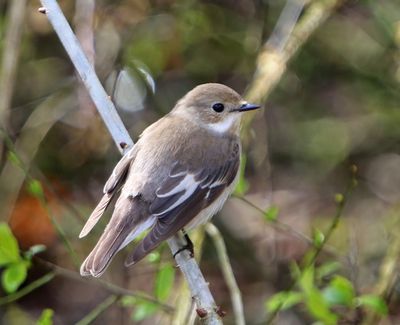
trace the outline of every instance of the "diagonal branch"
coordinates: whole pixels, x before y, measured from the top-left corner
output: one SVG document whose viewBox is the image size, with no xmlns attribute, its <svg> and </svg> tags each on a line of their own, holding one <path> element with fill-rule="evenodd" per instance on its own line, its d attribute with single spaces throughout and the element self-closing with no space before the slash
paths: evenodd
<svg viewBox="0 0 400 325">
<path fill-rule="evenodd" d="M 56 1 L 52 0 L 40 0 L 44 8 L 39 9 L 40 12 L 45 13 L 61 41 L 89 93 L 117 146 L 121 152 L 134 144 L 122 122 L 112 102 L 99 81 L 93 68 L 84 54 L 75 35 L 73 33 L 66 19 Z M 205 315 L 204 320 L 206 324 L 222 324 L 221 320 L 216 311 L 216 304 L 207 284 L 195 260 L 191 258 L 188 252 L 184 251 L 176 256 L 176 260 L 188 283 L 194 300 L 196 301 L 197 308 L 202 310 Z M 168 240 L 171 251 L 175 252 L 182 246 L 180 241 L 175 237 Z"/>
<path fill-rule="evenodd" d="M 8 15 L 8 21 L 6 33 L 4 40 L 1 66 L 0 81 L 0 124 L 2 128 L 9 129 L 10 108 L 17 70 L 18 60 L 23 29 L 25 21 L 26 0 L 14 0 L 9 3 L 10 7 Z"/>
<path fill-rule="evenodd" d="M 245 325 L 245 320 L 243 306 L 242 296 L 234 275 L 225 244 L 221 234 L 217 227 L 213 224 L 209 222 L 206 225 L 205 229 L 207 233 L 212 239 L 216 248 L 222 272 L 230 292 L 235 319 L 235 325 Z"/>
</svg>

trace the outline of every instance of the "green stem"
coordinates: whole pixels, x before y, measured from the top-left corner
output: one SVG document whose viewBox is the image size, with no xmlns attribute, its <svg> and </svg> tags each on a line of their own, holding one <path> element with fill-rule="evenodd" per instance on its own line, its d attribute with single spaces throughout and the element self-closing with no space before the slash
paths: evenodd
<svg viewBox="0 0 400 325">
<path fill-rule="evenodd" d="M 342 216 L 345 206 L 352 191 L 356 187 L 357 183 L 355 176 L 357 169 L 355 165 L 351 166 L 352 177 L 347 187 L 345 192 L 342 197 L 338 203 L 335 215 L 329 227 L 326 232 L 323 240 L 321 244 L 317 247 L 313 246 L 315 250 L 313 255 L 312 255 L 311 259 L 307 259 L 307 263 L 305 263 L 304 268 L 310 267 L 315 261 L 329 240 L 333 232 L 337 227 Z M 278 307 L 269 315 L 267 319 L 266 324 L 272 324 L 272 323 L 282 308 L 286 301 L 282 301 Z M 290 291 L 294 288 L 298 281 L 293 281 L 287 290 Z"/>
<path fill-rule="evenodd" d="M 46 198 L 43 193 L 36 196 L 45 210 L 49 218 L 61 239 L 73 262 L 76 268 L 79 269 L 80 264 L 79 259 L 72 246 L 65 233 L 53 216 L 51 212 Z M 0 129 L 0 134 L 4 141 L 10 153 L 12 153 L 16 159 L 15 164 L 24 172 L 26 180 L 34 180 L 35 178 L 30 175 L 28 167 L 24 164 L 23 160 L 19 156 L 15 149 L 14 145 L 12 141 L 8 135 L 4 130 Z"/>
<path fill-rule="evenodd" d="M 75 271 L 69 270 L 45 260 L 44 260 L 37 256 L 34 256 L 34 261 L 50 269 L 58 276 L 78 281 L 85 284 L 90 284 L 95 285 L 104 289 L 115 295 L 120 296 L 131 296 L 148 301 L 155 304 L 159 306 L 168 313 L 172 313 L 175 309 L 170 305 L 166 304 L 144 293 L 132 291 L 109 282 L 102 280 L 98 278 L 85 278 Z"/>
<path fill-rule="evenodd" d="M 115 295 L 110 295 L 109 297 L 99 304 L 89 313 L 83 318 L 74 325 L 87 325 L 92 323 L 99 315 L 105 311 L 115 303 L 119 298 L 119 296 Z"/>
<path fill-rule="evenodd" d="M 0 298 L 0 306 L 13 302 L 19 299 L 52 280 L 55 276 L 55 272 L 50 272 L 35 281 L 34 281 L 20 290 L 14 293 L 7 296 L 3 297 Z"/>
</svg>

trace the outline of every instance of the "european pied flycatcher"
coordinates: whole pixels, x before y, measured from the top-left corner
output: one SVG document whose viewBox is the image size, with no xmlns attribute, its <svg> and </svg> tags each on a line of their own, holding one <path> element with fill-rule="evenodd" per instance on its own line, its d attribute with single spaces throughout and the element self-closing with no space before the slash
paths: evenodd
<svg viewBox="0 0 400 325">
<path fill-rule="evenodd" d="M 125 264 L 129 266 L 139 261 L 164 241 L 183 229 L 188 230 L 207 221 L 220 210 L 226 200 L 233 190 L 238 179 L 241 149 L 239 134 L 241 117 L 243 112 L 256 109 L 261 106 L 246 103 L 240 95 L 230 88 L 220 84 L 211 83 L 198 86 L 186 94 L 176 105 L 170 113 L 145 129 L 135 146 L 126 153 L 119 162 L 104 187 L 104 195 L 80 233 L 80 238 L 86 236 L 99 220 L 113 197 L 121 189 L 112 217 L 95 247 L 83 263 L 80 270 L 81 275 L 98 277 L 103 273 L 116 253 L 145 231 L 149 232 L 128 257 Z"/>
</svg>

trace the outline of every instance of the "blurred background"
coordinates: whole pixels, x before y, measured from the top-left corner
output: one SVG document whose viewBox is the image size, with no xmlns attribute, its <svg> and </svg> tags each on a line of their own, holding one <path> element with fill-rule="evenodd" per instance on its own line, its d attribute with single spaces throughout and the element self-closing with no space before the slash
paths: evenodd
<svg viewBox="0 0 400 325">
<path fill-rule="evenodd" d="M 326 11 L 327 21 L 316 22 L 316 29 L 284 68 L 282 77 L 265 102 L 263 108 L 244 129 L 245 171 L 237 193 L 213 220 L 223 235 L 235 277 L 241 290 L 246 324 L 264 324 L 270 315 L 266 302 L 274 293 L 293 289 L 293 262 L 301 263 L 310 250 L 310 242 L 329 229 L 348 185 L 355 176 L 358 185 L 345 198 L 346 203 L 338 225 L 316 261 L 316 266 L 336 262 L 334 272 L 349 280 L 356 296 L 370 294 L 383 296 L 389 313 L 374 324 L 400 324 L 398 271 L 400 251 L 399 233 L 400 189 L 400 2 L 387 0 L 332 1 L 230 0 L 198 1 L 141 0 L 99 1 L 78 1 L 58 1 L 92 61 L 101 80 L 134 140 L 149 125 L 168 112 L 179 98 L 196 85 L 208 82 L 224 83 L 245 95 L 250 90 L 261 54 L 269 51 L 284 57 L 286 36 L 294 38 L 288 25 L 297 23 L 297 9 L 300 24 L 307 14 L 317 16 L 327 3 L 338 5 Z M 95 244 L 109 218 L 104 218 L 87 238 L 78 240 L 80 229 L 101 196 L 103 185 L 121 156 L 76 75 L 71 62 L 46 17 L 38 12 L 39 1 L 12 0 L 0 2 L 0 50 L 2 63 L 0 91 L 0 109 L 2 129 L 0 188 L 1 221 L 8 223 L 22 252 L 39 243 L 47 248 L 31 260 L 26 278 L 14 292 L 19 292 L 51 271 L 56 277 L 12 302 L 4 300 L 13 290 L 1 289 L 0 324 L 33 324 L 51 319 L 56 324 L 92 323 L 87 317 L 92 310 L 98 311 L 93 324 L 172 324 L 181 305 L 182 278 L 166 244 L 134 268 L 123 268 L 124 256 L 130 251 L 129 247 L 116 257 L 102 279 L 125 289 L 154 296 L 170 306 L 160 307 L 112 290 L 104 283 L 83 281 L 77 274 L 78 266 Z M 201 251 L 196 256 L 217 302 L 226 313 L 225 324 L 236 324 L 229 291 L 222 274 L 213 240 L 206 233 Z M 275 316 L 275 324 L 312 324 L 318 319 L 301 303 Z M 338 311 L 340 324 L 357 324 L 367 320 L 366 314 L 354 308 Z M 280 27 L 276 27 L 282 12 L 290 12 Z M 103 301 L 104 311 L 97 308 Z"/>
</svg>

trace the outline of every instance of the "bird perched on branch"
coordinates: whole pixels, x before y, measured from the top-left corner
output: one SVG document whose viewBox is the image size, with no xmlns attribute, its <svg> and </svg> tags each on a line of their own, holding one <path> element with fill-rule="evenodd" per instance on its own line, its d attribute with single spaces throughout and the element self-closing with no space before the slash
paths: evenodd
<svg viewBox="0 0 400 325">
<path fill-rule="evenodd" d="M 135 146 L 128 151 L 119 162 L 104 187 L 104 195 L 84 226 L 79 237 L 85 237 L 96 224 L 120 188 L 120 195 L 116 202 L 112 217 L 95 247 L 83 263 L 80 270 L 81 275 L 98 277 L 103 273 L 116 253 L 145 231 L 150 230 L 128 256 L 125 264 L 129 266 L 135 264 L 167 239 L 176 234 L 181 230 L 188 230 L 207 221 L 220 210 L 226 200 L 233 190 L 238 179 L 241 149 L 239 134 L 242 113 L 261 107 L 244 101 L 240 95 L 230 88 L 220 84 L 210 83 L 198 86 L 186 94 L 167 115 L 145 129 Z M 185 236 L 190 246 L 189 237 Z"/>
</svg>

